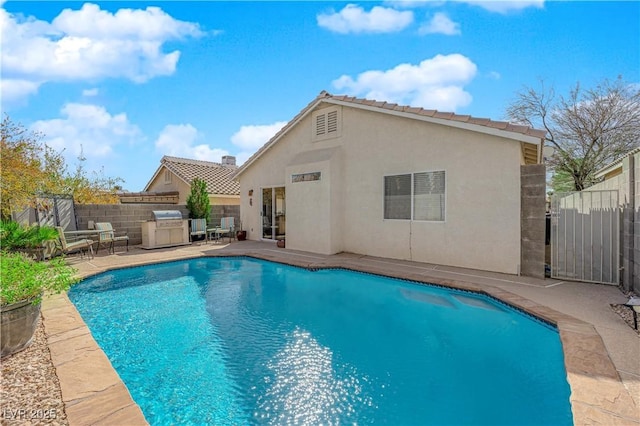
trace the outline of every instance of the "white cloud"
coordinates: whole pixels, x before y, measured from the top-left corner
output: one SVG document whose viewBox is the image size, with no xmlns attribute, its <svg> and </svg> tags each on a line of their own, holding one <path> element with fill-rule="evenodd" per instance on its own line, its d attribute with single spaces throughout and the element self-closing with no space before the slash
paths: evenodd
<svg viewBox="0 0 640 426">
<path fill-rule="evenodd" d="M 195 144 L 202 137 L 197 129 L 191 124 L 169 124 L 164 127 L 155 143 L 156 150 L 164 155 L 168 155 L 205 161 L 220 162 L 222 157 L 229 154 L 228 151 L 216 148 L 212 148 L 206 144 Z"/>
<path fill-rule="evenodd" d="M 415 8 L 428 6 L 431 7 L 442 7 L 447 1 L 454 2 L 465 3 L 480 7 L 491 12 L 506 14 L 510 12 L 517 11 L 531 7 L 536 8 L 543 8 L 545 0 L 524 0 L 520 1 L 500 0 L 387 0 L 382 3 L 388 6 L 396 8 Z"/>
<path fill-rule="evenodd" d="M 283 121 L 279 121 L 272 124 L 264 125 L 247 125 L 241 126 L 240 130 L 233 134 L 231 138 L 232 143 L 244 150 L 257 150 L 276 134 L 287 122 Z"/>
<path fill-rule="evenodd" d="M 477 6 L 489 11 L 504 14 L 525 9 L 530 7 L 537 8 L 543 8 L 545 0 L 510 1 L 506 0 L 504 1 L 496 0 L 498 1 L 476 0 L 457 0 L 472 5 Z"/>
<path fill-rule="evenodd" d="M 497 80 L 501 79 L 501 75 L 499 72 L 495 71 L 492 71 L 488 73 L 488 76 L 490 79 Z"/>
<path fill-rule="evenodd" d="M 427 5 L 432 6 L 441 6 L 447 1 L 443 0 L 384 0 L 383 4 L 396 8 L 415 8 L 427 6 Z"/>
<path fill-rule="evenodd" d="M 62 118 L 46 120 L 39 120 L 32 124 L 31 129 L 44 135 L 43 141 L 56 150 L 61 151 L 68 164 L 75 164 L 81 152 L 86 159 L 89 165 L 102 158 L 112 155 L 115 145 L 136 142 L 142 138 L 141 132 L 137 126 L 129 122 L 125 113 L 112 115 L 104 107 L 91 104 L 67 103 L 61 110 Z"/>
<path fill-rule="evenodd" d="M 3 104 L 8 103 L 13 104 L 21 101 L 30 95 L 36 93 L 41 83 L 38 82 L 21 79 L 2 78 L 0 81 L 0 98 Z"/>
<path fill-rule="evenodd" d="M 345 74 L 332 83 L 339 90 L 346 90 L 346 94 L 373 99 L 451 111 L 470 104 L 472 97 L 464 88 L 476 75 L 477 67 L 468 57 L 458 54 L 438 55 L 430 59 L 424 60 L 417 65 L 409 64 L 401 64 L 389 70 L 372 70 L 361 73 L 355 79 Z"/>
<path fill-rule="evenodd" d="M 361 7 L 354 4 L 348 4 L 339 13 L 333 10 L 329 13 L 317 15 L 317 21 L 318 25 L 331 31 L 344 34 L 353 33 L 388 33 L 401 31 L 413 22 L 413 12 L 409 11 L 400 11 L 390 8 L 375 6 L 368 12 Z"/>
<path fill-rule="evenodd" d="M 97 88 L 94 88 L 90 89 L 86 89 L 82 91 L 82 96 L 86 97 L 90 97 L 97 96 L 99 92 L 99 89 Z"/>
<path fill-rule="evenodd" d="M 197 24 L 176 20 L 158 7 L 148 7 L 144 9 L 120 9 L 115 13 L 102 10 L 95 4 L 85 3 L 80 10 L 65 9 L 53 20 L 52 25 L 58 31 L 78 37 L 86 37 L 92 39 L 118 39 L 123 40 L 132 39 L 140 41 L 163 41 L 181 39 L 187 36 L 201 37 L 202 33 Z"/>
<path fill-rule="evenodd" d="M 438 11 L 432 18 L 429 22 L 422 25 L 419 29 L 419 34 L 435 34 L 433 33 L 448 35 L 461 35 L 460 24 L 453 21 L 444 13 Z"/>
<path fill-rule="evenodd" d="M 241 165 L 280 130 L 288 123 L 285 121 L 279 121 L 274 123 L 265 125 L 247 125 L 241 126 L 239 130 L 231 136 L 231 142 L 235 145 L 241 148 L 241 152 L 236 154 L 236 164 Z"/>
<path fill-rule="evenodd" d="M 93 80 L 107 78 L 123 78 L 138 82 L 144 82 L 156 76 L 171 75 L 175 70 L 180 54 L 178 50 L 163 52 L 165 42 L 204 35 L 197 24 L 176 20 L 156 6 L 143 9 L 121 9 L 114 13 L 103 10 L 96 4 L 85 3 L 80 10 L 65 9 L 49 23 L 33 17 L 12 14 L 0 8 L 1 56 L 3 77 L 17 81 L 27 81 L 36 87 L 44 82 Z M 24 96 L 35 91 L 22 91 Z"/>
</svg>

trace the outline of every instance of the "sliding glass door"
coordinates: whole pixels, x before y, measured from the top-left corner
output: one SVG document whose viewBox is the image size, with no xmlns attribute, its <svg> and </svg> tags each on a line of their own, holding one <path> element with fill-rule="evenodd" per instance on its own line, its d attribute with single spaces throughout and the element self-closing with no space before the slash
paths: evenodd
<svg viewBox="0 0 640 426">
<path fill-rule="evenodd" d="M 277 240 L 285 238 L 286 221 L 285 187 L 262 188 L 262 238 L 265 239 Z"/>
</svg>

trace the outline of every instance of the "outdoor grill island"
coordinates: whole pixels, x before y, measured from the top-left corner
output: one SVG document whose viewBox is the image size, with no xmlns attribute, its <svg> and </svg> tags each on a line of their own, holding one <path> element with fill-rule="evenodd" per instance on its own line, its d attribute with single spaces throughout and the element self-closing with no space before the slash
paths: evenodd
<svg viewBox="0 0 640 426">
<path fill-rule="evenodd" d="M 188 220 L 182 218 L 181 212 L 177 210 L 160 210 L 152 212 L 153 219 L 142 223 L 142 249 L 152 249 L 190 244 L 189 235 Z"/>
</svg>

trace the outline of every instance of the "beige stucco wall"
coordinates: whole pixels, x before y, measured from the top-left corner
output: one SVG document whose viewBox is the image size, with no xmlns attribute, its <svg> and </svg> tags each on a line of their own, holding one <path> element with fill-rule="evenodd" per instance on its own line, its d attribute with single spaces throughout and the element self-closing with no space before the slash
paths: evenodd
<svg viewBox="0 0 640 426">
<path fill-rule="evenodd" d="M 239 205 L 240 203 L 240 196 L 221 196 L 211 195 L 209 198 L 211 206 L 212 205 Z"/>
<path fill-rule="evenodd" d="M 332 254 L 342 251 L 342 200 L 341 189 L 343 185 L 342 173 L 341 148 L 328 148 L 317 150 L 309 156 L 304 155 L 295 157 L 286 169 L 287 231 L 286 243 L 289 248 L 327 254 Z M 308 173 L 321 172 L 321 180 L 308 182 L 292 182 L 290 177 L 294 174 Z M 289 222 L 289 217 L 296 218 Z"/>
<path fill-rule="evenodd" d="M 148 191 L 154 192 L 155 191 L 159 192 L 166 191 L 179 191 L 179 199 L 178 204 L 186 204 L 186 201 L 191 189 L 190 186 L 181 179 L 171 172 L 172 178 L 170 183 L 165 183 L 165 175 L 164 173 L 166 169 L 163 167 L 162 169 L 148 187 Z M 209 195 L 210 205 L 240 205 L 240 196 L 223 196 Z"/>
<path fill-rule="evenodd" d="M 518 142 L 475 132 L 352 108 L 344 107 L 342 111 L 342 137 L 316 142 L 311 142 L 311 115 L 307 116 L 240 176 L 243 223 L 248 224 L 249 238 L 260 239 L 260 189 L 265 186 L 287 185 L 287 247 L 323 253 L 349 252 L 511 273 L 517 273 L 520 259 L 520 168 L 521 150 Z M 446 222 L 433 222 L 383 219 L 384 175 L 446 170 Z M 301 151 L 336 148 L 330 160 L 298 165 L 296 157 Z M 290 173 L 323 171 L 322 181 L 290 184 Z M 253 206 L 248 206 L 248 189 L 254 189 Z"/>
<path fill-rule="evenodd" d="M 164 166 L 157 175 L 149 185 L 147 191 L 154 192 L 175 191 L 179 191 L 179 199 L 178 204 L 186 204 L 186 198 L 190 191 L 190 186 L 185 183 L 180 179 L 172 173 L 172 178 L 170 183 L 165 183 L 165 170 Z"/>
</svg>

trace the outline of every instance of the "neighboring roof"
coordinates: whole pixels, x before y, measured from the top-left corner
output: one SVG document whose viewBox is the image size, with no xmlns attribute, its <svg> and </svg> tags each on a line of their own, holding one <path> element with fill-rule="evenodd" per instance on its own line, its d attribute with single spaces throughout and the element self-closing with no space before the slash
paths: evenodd
<svg viewBox="0 0 640 426">
<path fill-rule="evenodd" d="M 240 195 L 240 186 L 238 182 L 233 180 L 231 176 L 237 169 L 237 167 L 223 165 L 219 163 L 197 160 L 168 156 L 164 156 L 161 160 L 161 164 L 153 176 L 145 187 L 145 192 L 164 167 L 169 170 L 189 186 L 195 177 L 205 180 L 207 187 L 208 194 L 224 195 Z"/>
<path fill-rule="evenodd" d="M 622 166 L 623 159 L 629 156 L 640 152 L 640 146 L 626 153 L 607 165 L 602 168 L 595 173 L 595 178 L 599 178 Z"/>
<path fill-rule="evenodd" d="M 293 127 L 321 103 L 340 105 L 358 108 L 440 124 L 459 128 L 463 128 L 496 135 L 517 140 L 525 144 L 534 144 L 537 148 L 523 147 L 525 157 L 528 164 L 538 164 L 542 158 L 542 147 L 547 131 L 501 121 L 496 121 L 485 118 L 479 118 L 468 115 L 460 115 L 449 112 L 440 112 L 436 110 L 429 110 L 418 107 L 404 106 L 398 104 L 340 95 L 332 95 L 324 90 L 304 108 L 277 133 L 244 163 L 234 174 L 234 178 L 238 176 Z"/>
</svg>

